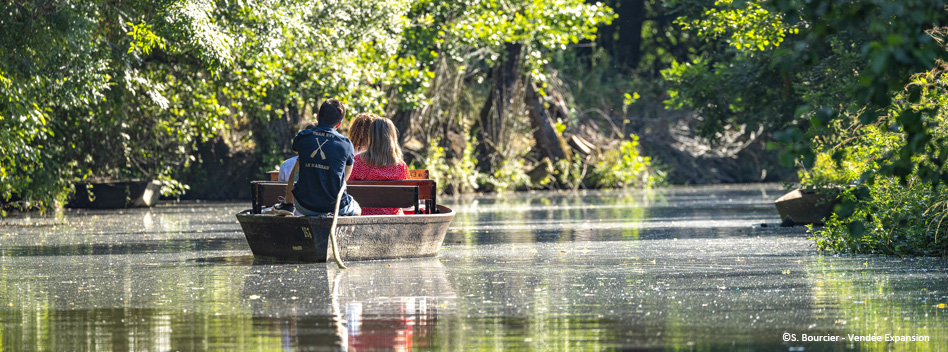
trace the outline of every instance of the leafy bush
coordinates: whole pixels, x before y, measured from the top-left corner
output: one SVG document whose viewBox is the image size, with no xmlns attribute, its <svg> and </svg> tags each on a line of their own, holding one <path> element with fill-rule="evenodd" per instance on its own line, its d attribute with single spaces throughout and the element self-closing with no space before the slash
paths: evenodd
<svg viewBox="0 0 948 352">
<path fill-rule="evenodd" d="M 562 188 L 577 190 L 582 185 L 589 166 L 583 158 L 579 155 L 574 153 L 572 159 L 561 159 L 556 162 L 553 174 L 555 177 L 544 180 L 548 183 L 555 181 L 562 184 Z"/>
<path fill-rule="evenodd" d="M 935 137 L 944 141 L 948 136 L 945 109 L 948 98 L 943 93 L 948 83 L 945 74 L 934 71 L 916 76 L 910 86 L 918 88 L 918 99 L 912 99 L 907 92 L 897 96 L 893 111 L 879 119 L 877 123 L 862 126 L 853 115 L 839 120 L 849 121 L 845 129 L 840 122 L 831 127 L 833 137 L 818 138 L 815 143 L 816 159 L 814 167 L 801 173 L 803 186 L 816 188 L 830 185 L 857 184 L 843 193 L 843 201 L 823 228 L 812 229 L 817 246 L 822 249 L 840 252 L 948 256 L 948 222 L 944 221 L 948 214 L 948 187 L 944 182 L 929 182 L 926 173 L 944 172 L 944 166 L 939 167 L 932 159 L 948 157 L 948 149 L 935 150 L 930 147 L 927 154 L 913 156 L 914 168 L 897 176 L 900 172 L 881 172 L 887 168 L 893 168 L 892 155 L 901 150 L 907 142 L 893 120 L 909 115 L 928 113 L 923 122 Z"/>
<path fill-rule="evenodd" d="M 494 169 L 492 175 L 480 174 L 478 180 L 483 187 L 498 192 L 503 192 L 511 190 L 520 190 L 530 188 L 531 184 L 530 178 L 525 171 L 525 166 L 523 158 L 508 158 L 501 161 Z"/>
<path fill-rule="evenodd" d="M 477 179 L 476 162 L 473 156 L 473 142 L 468 139 L 462 158 L 455 161 L 452 166 L 445 162 L 445 155 L 444 148 L 440 146 L 439 140 L 435 140 L 424 159 L 422 168 L 426 168 L 429 172 L 431 178 L 437 181 L 438 192 L 441 193 L 448 189 L 455 194 L 469 192 L 478 188 Z"/>
<path fill-rule="evenodd" d="M 814 143 L 815 159 L 814 165 L 811 169 L 801 168 L 799 174 L 803 188 L 814 189 L 847 185 L 852 185 L 858 183 L 866 172 L 875 172 L 878 168 L 877 162 L 880 157 L 897 148 L 901 142 L 901 138 L 898 134 L 887 130 L 885 124 L 881 122 L 873 125 L 863 125 L 855 121 L 852 116 L 847 119 L 837 119 L 831 128 L 840 132 L 836 135 L 820 136 L 813 138 Z M 844 122 L 850 124 L 845 128 L 841 127 Z"/>
<path fill-rule="evenodd" d="M 589 177 L 590 183 L 596 187 L 627 187 L 631 186 L 642 187 L 650 187 L 661 181 L 661 173 L 654 168 L 649 157 L 641 155 L 638 146 L 638 136 L 631 134 L 631 140 L 622 141 L 618 148 L 610 150 L 603 154 L 602 158 L 596 165 Z"/>
<path fill-rule="evenodd" d="M 889 177 L 878 177 L 872 185 L 864 188 L 853 189 L 844 194 L 844 202 L 823 228 L 815 229 L 813 238 L 819 248 L 839 252 L 868 253 L 904 255 L 948 256 L 948 222 L 944 221 L 948 211 L 948 189 L 943 185 L 933 186 L 914 178 L 905 185 L 901 184 L 897 178 Z"/>
</svg>

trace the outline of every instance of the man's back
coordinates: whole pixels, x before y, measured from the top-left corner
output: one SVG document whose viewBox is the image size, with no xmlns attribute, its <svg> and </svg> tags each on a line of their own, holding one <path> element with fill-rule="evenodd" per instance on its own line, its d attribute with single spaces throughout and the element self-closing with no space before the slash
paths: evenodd
<svg viewBox="0 0 948 352">
<path fill-rule="evenodd" d="M 317 125 L 316 127 L 302 131 L 294 138 L 293 149 L 299 153 L 298 166 L 299 180 L 293 190 L 293 195 L 299 205 L 307 209 L 318 212 L 333 212 L 337 194 L 344 181 L 346 167 L 353 164 L 354 151 L 350 140 L 336 131 L 331 125 Z M 340 202 L 340 209 L 344 209 L 349 206 L 350 197 L 344 195 Z"/>
</svg>

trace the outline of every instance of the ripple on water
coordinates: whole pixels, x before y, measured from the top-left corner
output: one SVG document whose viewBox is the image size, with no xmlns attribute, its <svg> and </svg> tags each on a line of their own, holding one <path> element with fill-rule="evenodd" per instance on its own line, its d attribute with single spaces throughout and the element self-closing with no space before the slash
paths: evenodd
<svg viewBox="0 0 948 352">
<path fill-rule="evenodd" d="M 784 192 L 776 185 L 741 185 L 729 187 L 672 188 L 649 191 L 560 192 L 442 197 L 458 214 L 438 258 L 352 263 L 346 271 L 324 264 L 282 264 L 254 260 L 233 215 L 247 205 L 236 203 L 164 204 L 156 208 L 109 211 L 68 211 L 57 219 L 5 220 L 0 235 L 0 333 L 5 349 L 133 350 L 324 350 L 397 349 L 464 350 L 503 348 L 513 350 L 627 349 L 782 350 L 943 350 L 948 344 L 948 263 L 945 259 L 825 255 L 816 251 L 803 228 L 781 228 L 771 202 Z M 930 336 L 930 341 L 893 344 L 866 342 L 784 342 L 784 333 L 835 336 L 885 334 Z"/>
</svg>

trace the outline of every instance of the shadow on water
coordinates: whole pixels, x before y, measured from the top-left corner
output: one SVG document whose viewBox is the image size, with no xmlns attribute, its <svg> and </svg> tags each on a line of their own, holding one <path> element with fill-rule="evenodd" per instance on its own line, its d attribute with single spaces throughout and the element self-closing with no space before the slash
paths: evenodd
<svg viewBox="0 0 948 352">
<path fill-rule="evenodd" d="M 263 263 L 258 260 L 252 255 L 244 255 L 242 256 L 207 257 L 195 258 L 189 261 L 199 265 L 232 265 L 236 266 L 257 265 L 264 265 L 268 263 Z"/>
<path fill-rule="evenodd" d="M 440 350 L 619 350 L 946 351 L 948 338 L 948 259 L 820 255 L 801 228 L 761 227 L 779 222 L 771 203 L 782 191 L 772 184 L 746 186 L 666 189 L 650 192 L 622 191 L 471 196 L 447 201 L 459 213 L 438 258 L 350 263 L 345 271 L 328 264 L 263 262 L 253 259 L 233 216 L 244 204 L 215 204 L 216 208 L 188 205 L 111 213 L 67 214 L 65 222 L 49 226 L 30 226 L 31 220 L 0 228 L 0 339 L 4 350 L 228 350 L 281 351 Z M 927 336 L 927 342 L 802 341 L 803 336 L 894 335 Z"/>
</svg>

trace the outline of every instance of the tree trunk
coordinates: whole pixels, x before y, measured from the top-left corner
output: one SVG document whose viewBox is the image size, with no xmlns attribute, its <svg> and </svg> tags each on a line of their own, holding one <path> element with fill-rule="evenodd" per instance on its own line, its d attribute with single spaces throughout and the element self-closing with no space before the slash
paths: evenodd
<svg viewBox="0 0 948 352">
<path fill-rule="evenodd" d="M 411 138 L 412 120 L 415 110 L 407 110 L 397 109 L 391 120 L 397 129 L 398 133 L 398 141 L 399 145 L 403 145 Z"/>
<path fill-rule="evenodd" d="M 284 102 L 283 113 L 281 118 L 270 120 L 267 124 L 267 128 L 273 136 L 276 145 L 283 154 L 291 155 L 291 150 L 292 140 L 299 130 L 298 126 L 301 120 L 302 112 L 306 107 L 305 103 L 301 108 L 295 101 Z"/>
<path fill-rule="evenodd" d="M 444 150 L 444 155 L 445 161 L 449 164 L 453 164 L 462 159 L 465 151 L 467 142 L 464 134 L 461 128 L 449 123 L 444 125 L 442 128 L 442 135 L 440 141 L 440 145 Z"/>
<path fill-rule="evenodd" d="M 617 17 L 610 25 L 600 26 L 596 40 L 597 44 L 606 50 L 616 63 L 628 69 L 636 69 L 641 58 L 642 28 L 646 18 L 645 0 L 612 0 L 604 2 L 615 11 Z M 599 1 L 586 0 L 591 4 Z"/>
<path fill-rule="evenodd" d="M 492 88 L 489 93 L 479 114 L 479 118 L 475 127 L 476 133 L 476 139 L 475 154 L 477 161 L 477 170 L 482 173 L 489 173 L 493 168 L 493 158 L 497 151 L 493 142 L 489 137 L 491 134 L 489 130 L 492 120 L 494 105 L 494 93 L 495 89 Z"/>
<path fill-rule="evenodd" d="M 456 122 L 448 122 L 442 126 L 440 144 L 444 151 L 444 158 L 443 162 L 447 165 L 457 165 L 464 156 L 467 145 L 467 140 L 462 128 L 458 127 Z M 448 180 L 444 183 L 444 193 L 449 194 L 458 194 L 464 191 L 470 187 L 461 183 L 464 181 L 456 179 Z"/>
<path fill-rule="evenodd" d="M 506 43 L 503 58 L 491 71 L 492 79 L 492 88 L 480 112 L 476 134 L 478 143 L 476 149 L 478 162 L 477 167 L 480 172 L 489 173 L 497 163 L 505 143 L 507 119 L 521 75 L 520 70 L 522 58 L 522 44 L 516 43 Z"/>
<path fill-rule="evenodd" d="M 571 158 L 571 151 L 562 135 L 556 130 L 554 121 L 549 111 L 544 105 L 544 100 L 538 93 L 534 84 L 531 82 L 526 84 L 525 97 L 529 112 L 530 121 L 537 147 L 541 149 L 543 155 L 548 157 L 554 161 Z M 550 109 L 559 109 L 558 104 L 552 102 Z"/>
</svg>

